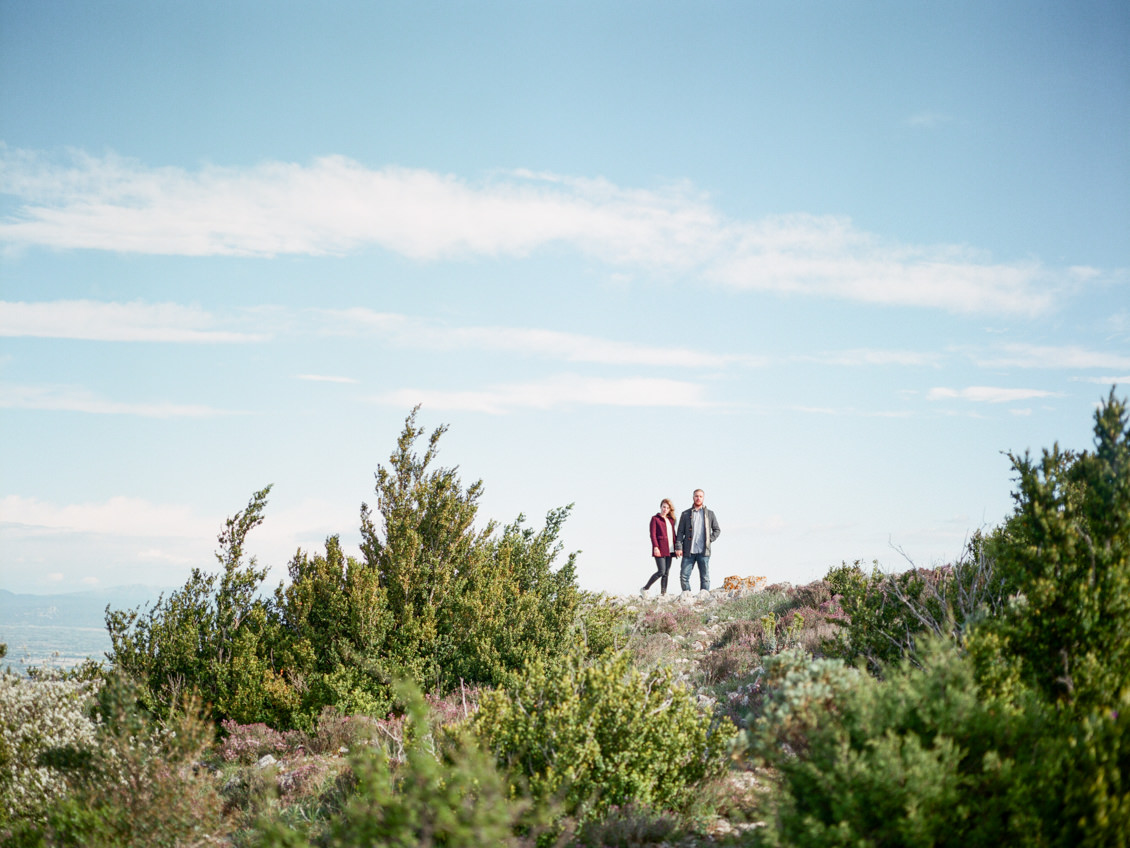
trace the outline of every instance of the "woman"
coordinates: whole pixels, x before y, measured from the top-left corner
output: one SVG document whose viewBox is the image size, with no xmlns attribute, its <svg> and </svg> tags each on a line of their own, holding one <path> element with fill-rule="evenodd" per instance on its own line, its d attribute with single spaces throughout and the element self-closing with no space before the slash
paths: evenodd
<svg viewBox="0 0 1130 848">
<path fill-rule="evenodd" d="M 652 554 L 655 560 L 657 571 L 642 588 L 642 592 L 646 592 L 656 580 L 660 579 L 661 594 L 665 595 L 667 591 L 668 578 L 675 546 L 675 509 L 672 502 L 666 498 L 661 501 L 659 513 L 652 517 L 650 523 L 650 535 L 652 546 Z"/>
</svg>

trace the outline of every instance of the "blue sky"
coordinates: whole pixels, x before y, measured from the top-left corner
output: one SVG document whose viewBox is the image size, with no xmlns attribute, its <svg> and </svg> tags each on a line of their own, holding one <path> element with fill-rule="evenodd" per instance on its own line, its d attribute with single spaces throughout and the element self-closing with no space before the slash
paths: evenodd
<svg viewBox="0 0 1130 848">
<path fill-rule="evenodd" d="M 267 516 L 248 547 L 280 580 L 296 548 L 318 549 L 331 533 L 356 550 L 360 512 L 413 404 L 426 428 L 449 423 L 439 459 L 486 485 L 479 515 L 504 521 L 575 503 L 563 535 L 584 589 L 631 592 L 652 572 L 645 526 L 663 496 L 685 509 L 699 486 L 722 523 L 711 571 L 804 583 L 844 560 L 877 560 L 887 569 L 952 560 L 971 531 L 1001 522 L 1011 508 L 1010 450 L 1090 446 L 1093 406 L 1130 376 L 1130 8 L 1123 2 L 665 2 L 476 3 L 0 2 L 0 589 L 47 593 L 121 584 L 180 585 L 194 566 L 210 568 L 219 526 L 265 484 L 274 484 Z"/>
</svg>

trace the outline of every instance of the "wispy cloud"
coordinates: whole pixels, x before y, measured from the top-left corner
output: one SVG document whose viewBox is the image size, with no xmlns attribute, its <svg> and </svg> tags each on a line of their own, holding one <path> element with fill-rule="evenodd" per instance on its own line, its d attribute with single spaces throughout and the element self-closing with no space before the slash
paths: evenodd
<svg viewBox="0 0 1130 848">
<path fill-rule="evenodd" d="M 940 367 L 942 357 L 936 353 L 900 350 L 866 349 L 831 351 L 795 356 L 794 361 L 807 362 L 824 365 L 853 367 L 860 366 L 883 366 Z"/>
<path fill-rule="evenodd" d="M 927 399 L 932 401 L 957 399 L 979 403 L 1003 403 L 1050 397 L 1058 397 L 1062 395 L 1051 391 L 1036 389 L 990 387 L 985 386 L 974 386 L 961 389 L 942 387 L 931 388 L 927 394 Z"/>
<path fill-rule="evenodd" d="M 307 381 L 336 383 L 341 384 L 355 384 L 359 382 L 357 379 L 343 376 L 320 375 L 310 374 L 296 375 L 296 379 Z"/>
<path fill-rule="evenodd" d="M 848 218 L 797 214 L 751 220 L 729 219 L 687 184 L 656 191 L 626 188 L 605 181 L 517 171 L 476 182 L 423 170 L 388 167 L 374 170 L 339 155 L 320 158 L 307 165 L 271 161 L 246 169 L 206 166 L 196 171 L 150 167 L 116 156 L 95 157 L 77 152 L 60 161 L 37 153 L 0 147 L 0 191 L 19 200 L 0 224 L 0 240 L 9 245 L 201 256 L 225 255 L 342 254 L 374 244 L 418 260 L 482 256 L 519 258 L 550 244 L 564 244 L 611 266 L 610 275 L 635 270 L 684 275 L 735 289 L 813 295 L 867 302 L 939 308 L 955 312 L 1038 313 L 1051 308 L 1056 290 L 1079 282 L 1069 269 L 1054 270 L 1035 262 L 998 262 L 961 246 L 923 246 L 888 242 L 854 227 Z"/>
<path fill-rule="evenodd" d="M 15 524 L 68 532 L 106 534 L 130 537 L 159 537 L 210 538 L 218 525 L 214 519 L 204 519 L 184 505 L 155 504 L 143 499 L 119 496 L 104 501 L 73 504 L 59 504 L 19 495 L 9 495 L 0 499 L 0 523 Z"/>
<path fill-rule="evenodd" d="M 199 418 L 233 414 L 240 414 L 201 405 L 177 404 L 163 401 L 153 402 L 125 402 L 106 399 L 82 388 L 66 386 L 0 384 L 0 408 L 73 412 L 106 415 L 129 415 L 153 418 L 177 418 L 184 417 Z"/>
<path fill-rule="evenodd" d="M 790 411 L 832 417 L 894 418 L 910 418 L 914 416 L 914 412 L 907 410 L 862 410 L 851 407 L 818 407 L 797 405 L 787 407 Z"/>
<path fill-rule="evenodd" d="M 989 368 L 1093 369 L 1130 369 L 1130 356 L 1119 354 L 1095 351 L 1076 346 L 1043 346 L 1027 344 L 1007 344 L 1001 346 L 1000 353 L 983 355 L 975 357 L 978 365 Z"/>
<path fill-rule="evenodd" d="M 765 364 L 767 360 L 758 357 L 718 354 L 676 347 L 657 347 L 545 329 L 488 326 L 478 327 L 452 327 L 440 323 L 398 314 L 382 313 L 364 308 L 326 311 L 334 332 L 372 332 L 385 337 L 397 345 L 418 349 L 439 350 L 484 350 L 543 357 L 560 361 L 626 365 L 648 365 L 668 367 L 719 368 L 734 364 L 757 366 Z"/>
<path fill-rule="evenodd" d="M 1072 381 L 1090 383 L 1109 386 L 1116 385 L 1124 387 L 1130 385 L 1130 374 L 1119 376 L 1080 377 L 1073 377 Z"/>
<path fill-rule="evenodd" d="M 212 315 L 198 308 L 169 303 L 160 304 L 101 302 L 86 300 L 33 302 L 0 302 L 0 337 L 35 337 L 122 342 L 224 343 L 262 341 L 267 336 L 233 332 L 215 329 L 217 321 Z"/>
<path fill-rule="evenodd" d="M 664 379 L 642 378 L 606 379 L 563 374 L 539 381 L 497 385 L 480 390 L 448 391 L 408 388 L 390 392 L 375 398 L 378 402 L 403 408 L 421 403 L 427 408 L 441 410 L 460 410 L 502 415 L 522 409 L 546 410 L 566 406 L 677 407 L 704 407 L 714 405 L 707 400 L 702 386 L 696 383 Z"/>
</svg>

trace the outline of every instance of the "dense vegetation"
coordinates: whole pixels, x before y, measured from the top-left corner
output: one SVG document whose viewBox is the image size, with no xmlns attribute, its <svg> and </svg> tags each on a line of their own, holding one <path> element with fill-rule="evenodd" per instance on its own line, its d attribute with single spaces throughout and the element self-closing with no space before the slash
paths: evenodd
<svg viewBox="0 0 1130 848">
<path fill-rule="evenodd" d="M 327 706 L 344 713 L 383 714 L 391 708 L 393 682 L 407 678 L 426 690 L 446 692 L 461 685 L 498 685 L 512 678 L 526 663 L 558 657 L 570 648 L 579 595 L 575 583 L 573 554 L 556 570 L 557 538 L 570 507 L 551 511 L 539 532 L 525 526 L 523 516 L 497 533 L 494 523 L 475 529 L 481 481 L 463 489 L 456 468 L 435 468 L 437 444 L 445 428 L 434 430 L 422 455 L 414 451 L 422 432 L 411 413 L 388 465 L 376 472 L 377 521 L 366 504 L 361 507 L 362 560 L 345 556 L 337 536 L 326 539 L 325 553 L 298 552 L 289 565 L 289 582 L 264 599 L 260 590 L 267 571 L 244 557 L 246 537 L 262 521 L 270 487 L 254 494 L 246 509 L 229 520 L 219 538 L 218 575 L 195 569 L 186 585 L 146 611 L 107 611 L 107 624 L 112 641 L 111 665 L 142 684 L 145 705 L 165 717 L 183 693 L 191 693 L 210 705 L 214 722 L 265 723 L 279 729 L 309 729 Z"/>
<path fill-rule="evenodd" d="M 259 491 L 220 533 L 219 573 L 194 572 L 184 587 L 145 611 L 106 611 L 114 647 L 109 668 L 89 668 L 67 680 L 0 675 L 0 835 L 13 845 L 636 845 L 729 843 L 752 845 L 1125 845 L 1130 826 L 1130 420 L 1114 392 L 1096 413 L 1094 450 L 1015 456 L 1015 511 L 1002 526 L 974 536 L 962 557 L 948 566 L 886 574 L 843 563 L 814 584 L 662 601 L 592 597 L 576 590 L 572 556 L 555 566 L 566 508 L 549 513 L 544 528 L 475 526 L 481 483 L 463 489 L 455 468 L 434 468 L 441 427 L 415 452 L 422 433 L 411 414 L 388 466 L 376 472 L 376 512 L 362 505 L 362 558 L 346 557 L 336 536 L 318 553 L 297 552 L 286 584 L 264 594 L 265 570 L 244 556 L 247 535 L 262 519 L 269 490 Z"/>
</svg>

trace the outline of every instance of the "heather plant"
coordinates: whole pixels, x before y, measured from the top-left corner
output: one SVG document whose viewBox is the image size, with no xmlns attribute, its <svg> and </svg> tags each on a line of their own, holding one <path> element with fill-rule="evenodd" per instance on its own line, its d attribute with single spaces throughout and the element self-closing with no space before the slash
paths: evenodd
<svg viewBox="0 0 1130 848">
<path fill-rule="evenodd" d="M 628 654 L 622 653 L 586 665 L 577 657 L 554 668 L 535 664 L 511 688 L 485 693 L 472 725 L 509 776 L 513 793 L 525 788 L 538 803 L 559 799 L 565 813 L 583 823 L 615 806 L 633 803 L 659 809 L 679 809 L 689 801 L 688 789 L 726 770 L 726 749 L 734 731 L 728 720 L 716 721 L 699 710 L 693 694 L 685 686 L 673 682 L 670 669 L 658 669 L 645 676 L 631 666 Z"/>
<path fill-rule="evenodd" d="M 760 634 L 752 635 L 730 641 L 723 646 L 705 653 L 699 663 L 699 667 L 704 683 L 709 686 L 731 678 L 743 675 L 761 664 L 760 644 Z"/>
<path fill-rule="evenodd" d="M 670 635 L 684 635 L 702 623 L 701 616 L 694 611 L 684 606 L 679 605 L 668 608 L 656 608 L 647 610 L 643 615 L 638 625 L 639 629 L 645 633 L 664 633 Z"/>
<path fill-rule="evenodd" d="M 904 572 L 889 574 L 874 568 L 869 576 L 864 573 L 858 561 L 831 569 L 824 579 L 839 601 L 840 614 L 826 617 L 830 624 L 840 627 L 840 632 L 823 641 L 826 652 L 851 661 L 862 657 L 873 673 L 880 674 L 883 667 L 903 657 L 915 658 L 918 641 L 925 636 L 941 636 L 963 646 L 970 629 L 985 617 L 996 615 L 1005 608 L 1009 589 L 1005 576 L 996 566 L 996 551 L 1001 545 L 999 530 L 987 535 L 977 531 L 967 543 L 962 555 L 953 563 L 931 569 L 912 567 Z"/>
<path fill-rule="evenodd" d="M 87 713 L 89 698 L 98 685 L 78 683 L 59 678 L 28 679 L 9 672 L 0 672 L 0 834 L 7 822 L 15 820 L 42 820 L 46 810 L 66 792 L 66 772 L 41 761 L 42 754 L 51 749 L 67 746 L 77 749 L 87 749 L 95 743 L 97 727 Z"/>
<path fill-rule="evenodd" d="M 280 755 L 292 748 L 292 743 L 281 733 L 272 729 L 261 723 L 241 725 L 232 720 L 225 720 L 220 723 L 224 736 L 219 748 L 220 757 L 226 762 L 254 763 L 265 755 Z"/>
</svg>

